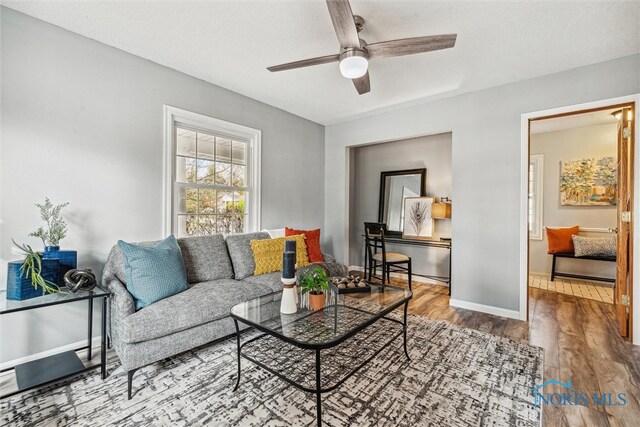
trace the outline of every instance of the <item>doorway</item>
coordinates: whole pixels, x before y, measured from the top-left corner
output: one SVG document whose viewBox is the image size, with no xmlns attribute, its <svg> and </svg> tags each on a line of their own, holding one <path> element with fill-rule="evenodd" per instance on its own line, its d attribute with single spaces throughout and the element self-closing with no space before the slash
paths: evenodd
<svg viewBox="0 0 640 427">
<path fill-rule="evenodd" d="M 524 208 L 525 240 L 525 258 L 521 268 L 521 310 L 524 302 L 527 319 L 529 311 L 529 293 L 540 290 L 596 300 L 606 304 L 614 304 L 620 335 L 631 339 L 633 328 L 633 225 L 631 221 L 634 204 L 634 175 L 637 96 L 630 99 L 605 101 L 597 103 L 523 115 L 523 135 L 526 139 L 526 169 L 523 174 L 525 180 L 523 188 L 526 199 Z"/>
</svg>

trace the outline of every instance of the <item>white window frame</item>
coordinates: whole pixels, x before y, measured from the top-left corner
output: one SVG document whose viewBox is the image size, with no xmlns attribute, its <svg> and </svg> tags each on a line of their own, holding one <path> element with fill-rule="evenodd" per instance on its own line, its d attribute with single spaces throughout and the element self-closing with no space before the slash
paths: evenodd
<svg viewBox="0 0 640 427">
<path fill-rule="evenodd" d="M 529 239 L 536 240 L 543 240 L 543 197 L 544 199 L 543 190 L 544 162 L 544 154 L 532 154 L 530 157 L 530 166 L 533 166 L 533 173 L 534 177 L 533 184 L 534 189 L 533 194 L 534 198 L 533 209 L 533 219 L 529 233 Z"/>
<path fill-rule="evenodd" d="M 261 227 L 261 131 L 259 130 L 170 106 L 164 104 L 164 172 L 163 176 L 164 184 L 163 202 L 165 210 L 163 223 L 164 235 L 177 234 L 176 189 L 176 152 L 175 127 L 177 123 L 202 129 L 216 134 L 222 134 L 248 141 L 248 162 L 247 175 L 248 201 L 249 209 L 246 228 L 247 232 L 259 231 Z"/>
</svg>

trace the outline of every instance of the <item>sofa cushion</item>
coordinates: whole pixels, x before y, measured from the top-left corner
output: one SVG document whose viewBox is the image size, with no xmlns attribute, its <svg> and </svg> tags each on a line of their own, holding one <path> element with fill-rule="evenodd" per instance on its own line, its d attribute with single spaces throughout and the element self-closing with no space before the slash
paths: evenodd
<svg viewBox="0 0 640 427">
<path fill-rule="evenodd" d="M 228 250 L 232 263 L 235 276 L 235 279 L 240 280 L 254 274 L 255 264 L 251 247 L 250 242 L 252 240 L 269 239 L 269 234 L 265 232 L 255 232 L 243 234 L 232 235 L 226 236 L 226 241 Z"/>
<path fill-rule="evenodd" d="M 136 309 L 148 306 L 158 301 L 179 293 L 187 289 L 187 278 L 183 258 L 175 237 L 172 235 L 152 246 L 144 246 L 127 243 L 121 240 L 117 242 L 123 255 L 127 288 L 134 298 Z"/>
<path fill-rule="evenodd" d="M 281 280 L 282 272 L 274 272 L 255 276 L 250 276 L 242 280 L 244 282 L 258 285 L 262 285 L 267 286 L 273 291 L 280 291 L 284 288 Z"/>
<path fill-rule="evenodd" d="M 185 291 L 157 302 L 123 319 L 121 332 L 123 341 L 127 343 L 135 343 L 158 338 L 223 318 L 229 315 L 231 307 L 241 302 L 272 292 L 271 288 L 260 284 L 239 282 L 235 280 L 225 279 L 213 281 L 203 282 L 195 284 Z"/>
<path fill-rule="evenodd" d="M 279 271 L 281 271 L 283 266 L 283 254 L 287 240 L 294 240 L 296 249 L 296 265 L 299 267 L 305 266 L 309 264 L 305 241 L 305 235 L 299 235 L 269 239 L 252 240 L 250 243 L 253 254 L 255 269 L 252 275 L 259 275 Z"/>
<path fill-rule="evenodd" d="M 216 235 L 192 237 L 178 239 L 178 243 L 181 248 L 189 284 L 220 279 L 232 279 L 234 276 L 231 260 L 227 251 L 227 247 L 224 238 L 220 233 Z"/>
<path fill-rule="evenodd" d="M 305 235 L 305 240 L 308 256 L 309 262 L 313 263 L 318 262 L 324 262 L 324 258 L 320 246 L 320 235 L 321 231 L 320 229 L 306 230 L 299 230 L 286 227 L 285 230 L 285 236 L 293 236 L 301 234 Z"/>
</svg>

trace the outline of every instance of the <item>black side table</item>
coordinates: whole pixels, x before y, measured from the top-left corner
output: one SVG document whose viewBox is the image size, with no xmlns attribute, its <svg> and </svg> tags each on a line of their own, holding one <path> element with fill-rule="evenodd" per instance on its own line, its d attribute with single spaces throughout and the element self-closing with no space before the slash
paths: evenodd
<svg viewBox="0 0 640 427">
<path fill-rule="evenodd" d="M 0 398 L 5 398 L 38 387 L 51 384 L 78 374 L 100 367 L 102 380 L 107 377 L 106 366 L 106 335 L 107 303 L 110 293 L 96 286 L 92 291 L 78 291 L 74 293 L 56 293 L 21 301 L 6 300 L 6 291 L 0 291 L 0 315 L 4 316 L 13 313 L 85 300 L 88 301 L 88 325 L 87 345 L 76 349 L 56 354 L 3 369 L 0 372 L 14 371 L 16 377 L 17 389 L 0 391 Z M 102 299 L 100 364 L 86 366 L 77 355 L 78 351 L 87 350 L 87 359 L 91 361 L 92 355 L 93 305 L 95 299 Z"/>
</svg>

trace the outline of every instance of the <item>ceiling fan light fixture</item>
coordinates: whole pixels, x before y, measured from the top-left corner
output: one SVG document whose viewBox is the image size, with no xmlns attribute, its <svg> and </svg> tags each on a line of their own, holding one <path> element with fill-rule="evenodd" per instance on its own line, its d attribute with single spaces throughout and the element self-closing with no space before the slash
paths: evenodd
<svg viewBox="0 0 640 427">
<path fill-rule="evenodd" d="M 349 50 L 342 53 L 339 66 L 341 73 L 345 78 L 352 79 L 360 78 L 366 74 L 368 69 L 368 61 L 366 53 L 362 50 L 352 49 L 354 50 Z"/>
</svg>

